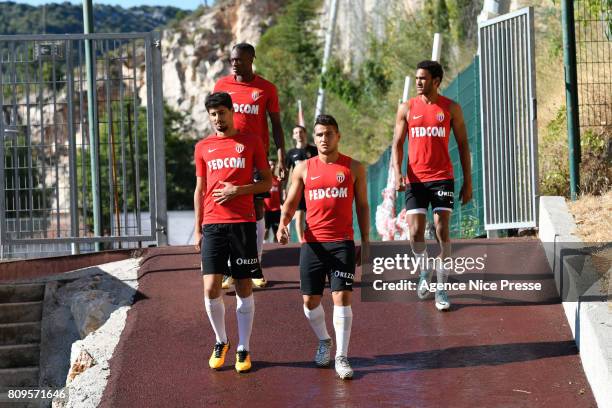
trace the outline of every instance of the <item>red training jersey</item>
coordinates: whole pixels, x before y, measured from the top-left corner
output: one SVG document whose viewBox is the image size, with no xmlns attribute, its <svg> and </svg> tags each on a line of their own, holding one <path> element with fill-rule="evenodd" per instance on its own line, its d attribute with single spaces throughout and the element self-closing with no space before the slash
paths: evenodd
<svg viewBox="0 0 612 408">
<path fill-rule="evenodd" d="M 272 186 L 270 192 L 271 197 L 267 198 L 263 198 L 265 211 L 281 211 L 281 184 L 279 179 L 273 176 L 272 181 Z"/>
<path fill-rule="evenodd" d="M 353 240 L 353 213 L 352 209 L 354 194 L 354 183 L 351 171 L 351 157 L 340 154 L 335 163 L 325 163 L 316 156 L 306 161 L 307 172 L 304 184 L 304 193 L 306 204 L 306 228 L 304 234 L 305 242 L 327 242 Z"/>
<path fill-rule="evenodd" d="M 261 140 L 239 133 L 229 137 L 221 137 L 215 134 L 207 137 L 196 144 L 194 157 L 196 168 L 196 177 L 206 177 L 206 188 L 204 192 L 203 219 L 202 225 L 208 224 L 225 223 L 254 222 L 255 218 L 253 195 L 245 195 L 237 196 L 223 204 L 217 204 L 212 194 L 214 189 L 224 188 L 222 182 L 228 182 L 238 186 L 251 184 L 253 180 L 253 168 L 262 169 L 269 167 Z"/>
<path fill-rule="evenodd" d="M 256 74 L 251 82 L 238 82 L 233 75 L 228 75 L 218 80 L 215 85 L 214 92 L 226 92 L 231 96 L 234 109 L 234 127 L 242 133 L 259 137 L 262 141 L 264 149 L 267 155 L 270 143 L 267 116 L 267 112 L 273 113 L 280 112 L 278 94 L 275 85 Z"/>
<path fill-rule="evenodd" d="M 408 154 L 407 177 L 409 183 L 424 182 L 453 179 L 453 169 L 448 148 L 451 126 L 451 116 L 449 108 L 453 101 L 439 94 L 437 103 L 427 104 L 419 97 L 412 98 L 408 101 L 409 105 L 408 132 Z"/>
</svg>

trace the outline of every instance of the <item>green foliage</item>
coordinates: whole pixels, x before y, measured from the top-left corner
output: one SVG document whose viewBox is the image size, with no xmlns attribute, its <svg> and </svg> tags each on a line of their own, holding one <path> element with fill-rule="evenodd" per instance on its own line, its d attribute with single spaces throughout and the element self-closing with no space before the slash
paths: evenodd
<svg viewBox="0 0 612 408">
<path fill-rule="evenodd" d="M 50 186 L 43 187 L 43 170 L 46 166 L 48 172 L 53 163 L 47 162 L 42 162 L 41 148 L 29 148 L 23 128 L 18 128 L 16 133 L 8 133 L 11 137 L 5 136 L 4 144 L 5 152 L 5 194 L 6 218 L 23 217 L 31 212 L 33 218 L 42 218 L 46 216 L 44 208 L 51 202 L 54 192 L 54 188 Z M 30 158 L 33 167 L 27 166 Z"/>
<path fill-rule="evenodd" d="M 195 165 L 193 159 L 195 145 L 198 141 L 183 136 L 182 125 L 185 120 L 185 114 L 173 110 L 168 105 L 164 105 L 165 141 L 166 182 L 167 186 L 167 205 L 169 210 L 193 210 L 193 194 L 195 183 Z"/>
<path fill-rule="evenodd" d="M 137 205 L 135 192 L 137 188 L 141 197 L 139 204 L 141 211 L 149 211 L 149 171 L 147 117 L 146 107 L 139 107 L 136 134 L 132 132 L 134 120 L 131 114 L 133 107 L 130 102 L 126 102 L 123 108 L 124 114 L 124 147 L 121 143 L 121 125 L 118 119 L 121 109 L 119 102 L 112 102 L 113 121 L 109 126 L 105 108 L 99 119 L 99 152 L 102 219 L 102 230 L 108 232 L 110 228 L 111 210 L 111 201 L 115 200 L 110 191 L 111 179 L 117 194 L 117 204 L 121 210 L 125 203 L 129 211 L 134 211 Z M 193 160 L 195 140 L 183 137 L 182 126 L 186 115 L 176 111 L 164 104 L 164 117 L 167 195 L 167 206 L 169 210 L 186 210 L 193 209 L 193 195 L 195 167 Z M 78 185 L 82 185 L 84 176 L 88 187 L 86 201 L 88 205 L 87 226 L 93 231 L 91 181 L 89 148 L 85 148 L 85 155 L 79 150 L 77 155 L 78 171 Z M 137 165 L 141 184 L 136 185 L 136 169 Z M 136 153 L 136 142 L 139 146 Z M 124 163 L 126 172 L 123 174 Z M 109 143 L 112 137 L 113 143 Z"/>
<path fill-rule="evenodd" d="M 35 7 L 28 5 L 9 1 L 0 3 L 0 34 L 4 35 L 21 34 L 50 34 L 83 33 L 83 14 L 81 4 L 61 3 L 51 3 L 44 6 Z M 185 15 L 186 11 L 173 7 L 141 6 L 126 9 L 118 6 L 94 4 L 94 31 L 102 33 L 107 32 L 118 32 L 151 31 L 164 25 L 172 20 Z"/>
<path fill-rule="evenodd" d="M 264 33 L 257 47 L 257 58 L 255 62 L 257 72 L 275 84 L 279 91 L 279 99 L 281 107 L 281 120 L 286 133 L 286 143 L 289 147 L 292 143 L 288 131 L 296 123 L 297 113 L 297 100 L 302 99 L 305 117 L 312 116 L 311 110 L 316 97 L 321 59 L 321 45 L 316 33 L 316 26 L 317 10 L 322 0 L 311 1 L 307 0 L 291 0 L 279 17 L 277 23 Z M 271 156 L 275 155 L 274 147 L 271 143 Z"/>
<path fill-rule="evenodd" d="M 554 118 L 546 125 L 545 132 L 540 138 L 539 158 L 540 168 L 540 195 L 569 196 L 569 172 L 566 121 L 566 111 L 565 106 L 561 106 L 558 110 Z"/>
<path fill-rule="evenodd" d="M 460 43 L 466 43 L 471 46 L 475 46 L 477 42 L 477 33 L 478 27 L 477 22 L 477 18 L 483 6 L 484 0 L 447 0 L 451 30 L 454 40 Z"/>
<path fill-rule="evenodd" d="M 405 15 L 398 9 L 395 18 L 387 20 L 386 38 L 380 41 L 375 38 L 365 39 L 370 42 L 369 51 L 364 57 L 363 61 L 353 73 L 344 71 L 340 60 L 333 61 L 324 79 L 327 96 L 326 110 L 338 120 L 344 139 L 342 147 L 343 151 L 362 161 L 370 163 L 376 160 L 391 142 L 397 103 L 404 85 L 405 75 L 414 75 L 416 65 L 419 61 L 429 58 L 431 47 L 431 38 L 424 34 L 428 29 L 426 19 L 421 15 Z"/>
<path fill-rule="evenodd" d="M 344 73 L 338 60 L 333 61 L 323 78 L 323 86 L 326 90 L 334 93 L 351 108 L 357 108 L 361 102 L 365 101 L 370 102 L 375 102 L 378 98 L 386 96 L 392 81 L 387 76 L 381 63 L 377 58 L 370 58 L 361 64 L 356 78 L 352 78 L 350 74 Z"/>
<path fill-rule="evenodd" d="M 565 106 L 561 106 L 558 110 L 555 117 L 547 124 L 545 134 L 541 137 L 539 149 L 540 155 L 539 159 L 540 167 L 540 189 L 542 195 L 557 195 L 569 197 L 569 168 L 566 111 Z M 608 152 L 608 147 L 610 143 L 610 129 L 604 129 L 582 128 L 581 136 L 580 192 L 597 195 L 606 193 L 612 186 L 612 169 Z"/>
<path fill-rule="evenodd" d="M 581 176 L 580 185 L 581 193 L 587 194 L 600 195 L 604 194 L 612 188 L 612 161 L 607 148 L 611 145 L 612 126 L 608 126 L 608 129 L 598 129 L 588 128 L 583 131 L 581 135 L 581 161 L 580 168 Z"/>
</svg>

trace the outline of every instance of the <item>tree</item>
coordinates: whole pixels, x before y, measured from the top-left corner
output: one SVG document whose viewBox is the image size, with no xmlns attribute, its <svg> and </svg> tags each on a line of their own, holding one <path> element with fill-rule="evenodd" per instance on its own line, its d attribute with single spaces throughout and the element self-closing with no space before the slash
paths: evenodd
<svg viewBox="0 0 612 408">
<path fill-rule="evenodd" d="M 257 58 L 255 62 L 257 72 L 275 84 L 279 91 L 280 104 L 283 108 L 281 112 L 281 117 L 284 129 L 290 129 L 296 122 L 296 108 L 298 99 L 305 101 L 314 101 L 318 84 L 322 48 L 316 33 L 316 26 L 317 10 L 322 0 L 311 1 L 307 0 L 293 0 L 287 6 L 279 18 L 277 23 L 265 32 L 257 47 Z M 312 116 L 313 103 L 304 103 L 305 117 Z M 277 154 L 271 150 L 271 156 Z M 287 131 L 286 136 L 290 139 Z"/>
</svg>

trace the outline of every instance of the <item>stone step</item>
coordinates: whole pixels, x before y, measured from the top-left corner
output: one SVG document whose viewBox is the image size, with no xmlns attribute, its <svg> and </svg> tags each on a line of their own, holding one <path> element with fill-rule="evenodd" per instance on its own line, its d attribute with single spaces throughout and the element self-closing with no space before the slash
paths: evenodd
<svg viewBox="0 0 612 408">
<path fill-rule="evenodd" d="M 34 301 L 32 302 L 4 303 L 0 305 L 0 324 L 5 323 L 39 322 L 42 317 L 43 301 Z"/>
<path fill-rule="evenodd" d="M 31 367 L 9 368 L 0 369 L 0 387 L 37 387 L 39 380 L 39 366 L 29 366 Z"/>
<path fill-rule="evenodd" d="M 36 343 L 31 344 L 9 345 L 0 346 L 0 369 L 27 367 L 38 365 L 40 357 L 40 345 Z"/>
<path fill-rule="evenodd" d="M 0 324 L 0 346 L 34 343 L 39 343 L 41 339 L 41 322 L 27 322 L 25 323 L 14 323 Z"/>
<path fill-rule="evenodd" d="M 13 303 L 22 302 L 41 301 L 44 297 L 45 285 L 37 284 L 15 284 L 13 285 L 0 285 L 0 303 Z"/>
</svg>

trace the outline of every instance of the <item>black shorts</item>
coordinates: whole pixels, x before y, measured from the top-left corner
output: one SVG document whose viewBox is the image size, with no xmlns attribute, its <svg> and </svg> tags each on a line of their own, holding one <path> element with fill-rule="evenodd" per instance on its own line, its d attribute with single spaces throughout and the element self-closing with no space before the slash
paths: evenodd
<svg viewBox="0 0 612 408">
<path fill-rule="evenodd" d="M 454 180 L 444 180 L 420 183 L 409 183 L 406 188 L 405 199 L 406 210 L 408 214 L 412 214 L 417 213 L 426 214 L 430 204 L 434 212 L 439 211 L 452 211 L 454 204 Z"/>
<path fill-rule="evenodd" d="M 203 235 L 201 248 L 202 268 L 202 275 L 217 274 L 230 275 L 235 279 L 242 279 L 257 278 L 261 273 L 256 243 L 256 224 L 252 222 L 237 223 L 205 224 L 202 229 Z M 230 259 L 231 267 L 227 264 Z"/>
<path fill-rule="evenodd" d="M 302 211 L 306 211 L 306 203 L 305 196 L 306 195 L 302 194 L 297 210 Z"/>
<path fill-rule="evenodd" d="M 270 198 L 271 196 L 270 192 L 268 191 L 265 192 L 256 194 L 254 194 L 254 200 L 262 200 L 266 198 Z M 254 173 L 254 181 L 256 182 L 261 180 L 261 178 L 260 174 L 258 170 L 255 170 Z"/>
<path fill-rule="evenodd" d="M 301 292 L 305 295 L 322 295 L 327 277 L 330 283 L 331 291 L 352 291 L 353 284 L 355 273 L 355 248 L 354 241 L 349 240 L 345 241 L 316 243 L 318 242 L 309 242 L 302 244 L 300 252 L 300 284 Z"/>
<path fill-rule="evenodd" d="M 271 228 L 278 229 L 278 228 L 280 221 L 281 213 L 280 209 L 275 211 L 266 211 L 265 214 L 265 228 L 267 229 Z"/>
</svg>

